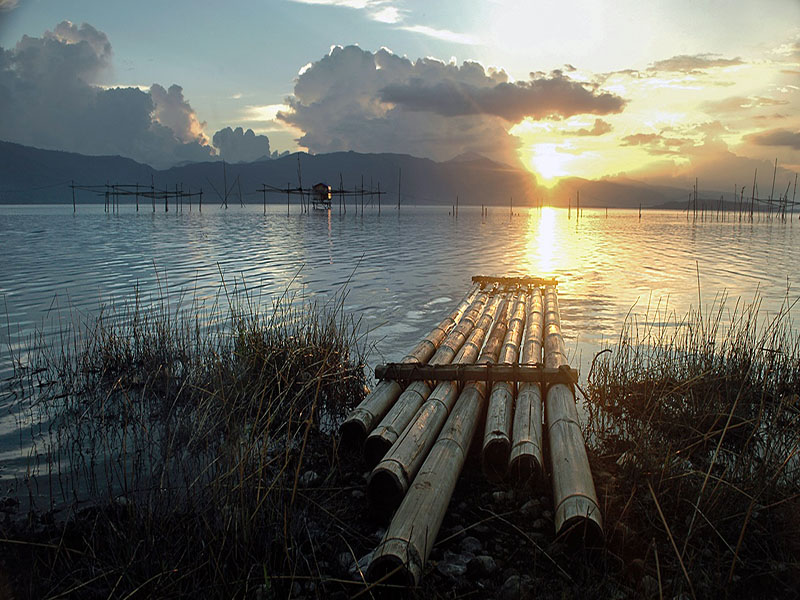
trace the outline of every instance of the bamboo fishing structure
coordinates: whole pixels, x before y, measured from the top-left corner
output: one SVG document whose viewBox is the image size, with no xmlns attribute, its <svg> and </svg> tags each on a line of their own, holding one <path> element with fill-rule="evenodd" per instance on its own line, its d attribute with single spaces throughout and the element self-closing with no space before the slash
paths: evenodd
<svg viewBox="0 0 800 600">
<path fill-rule="evenodd" d="M 380 461 L 412 420 L 422 404 L 426 401 L 432 391 L 431 385 L 425 381 L 416 381 L 407 387 L 373 432 L 368 435 L 364 444 L 364 456 L 368 466 L 372 467 Z M 452 331 L 441 345 L 429 362 L 434 365 L 447 364 L 451 363 L 467 340 L 470 334 L 478 323 L 487 299 L 486 294 L 480 294 L 461 321 Z M 474 354 L 480 351 L 479 345 Z"/>
<path fill-rule="evenodd" d="M 403 391 L 400 384 L 393 380 L 384 379 L 378 385 L 349 415 L 340 428 L 341 439 L 343 444 L 351 446 L 361 446 L 367 435 L 386 414 Z M 436 326 L 402 359 L 400 363 L 417 364 L 424 364 L 433 356 L 450 331 L 458 325 L 467 309 L 471 306 L 480 288 L 476 285 L 468 292 L 459 305 Z"/>
<path fill-rule="evenodd" d="M 483 470 L 489 480 L 498 482 L 509 473 L 530 483 L 538 495 L 546 464 L 550 465 L 555 512 L 554 534 L 590 543 L 602 540 L 602 521 L 577 414 L 573 389 L 578 374 L 567 364 L 561 332 L 555 280 L 529 277 L 473 277 L 474 287 L 454 310 L 400 362 L 376 366 L 375 375 L 381 380 L 373 393 L 351 413 L 342 429 L 343 441 L 353 444 L 363 440 L 365 461 L 378 463 L 368 477 L 367 498 L 374 513 L 387 518 L 394 512 L 383 538 L 373 554 L 365 576 L 372 582 L 418 585 L 474 438 L 480 433 Z M 546 417 L 546 436 L 543 432 L 543 413 Z"/>
<path fill-rule="evenodd" d="M 551 469 L 556 534 L 574 539 L 579 538 L 593 544 L 602 540 L 603 532 L 601 514 L 579 421 L 572 387 L 561 383 L 555 383 L 547 388 L 545 400 L 545 412 Z M 555 369 L 568 364 L 561 329 L 557 294 L 555 286 L 546 286 L 544 301 L 544 346 L 545 366 Z"/>
<path fill-rule="evenodd" d="M 372 471 L 368 481 L 367 494 L 370 505 L 375 512 L 383 516 L 388 516 L 399 506 L 408 488 L 437 437 L 459 395 L 460 386 L 457 381 L 440 382 L 417 411 L 413 418 L 383 458 Z M 505 301 L 497 295 L 489 304 L 455 359 L 454 363 L 473 363 L 478 355 L 496 315 L 505 311 Z M 493 363 L 499 351 L 505 329 L 503 325 L 504 319 L 500 317 L 477 363 Z"/>
<path fill-rule="evenodd" d="M 509 460 L 509 469 L 516 482 L 530 480 L 535 484 L 542 480 L 543 470 L 542 445 L 542 388 L 537 382 L 520 382 L 514 412 L 512 443 Z M 534 289 L 529 295 L 526 318 L 527 326 L 522 351 L 522 362 L 527 365 L 540 364 L 542 356 L 542 335 L 544 327 L 544 319 L 542 295 L 540 289 Z"/>
<path fill-rule="evenodd" d="M 511 381 L 502 381 L 494 384 L 489 398 L 482 451 L 483 472 L 490 481 L 499 481 L 504 478 L 508 470 L 511 442 L 511 432 L 515 383 Z M 509 321 L 504 342 L 496 362 L 503 364 L 510 365 L 518 362 L 520 346 L 525 326 L 527 295 L 522 293 L 515 301 Z"/>
</svg>

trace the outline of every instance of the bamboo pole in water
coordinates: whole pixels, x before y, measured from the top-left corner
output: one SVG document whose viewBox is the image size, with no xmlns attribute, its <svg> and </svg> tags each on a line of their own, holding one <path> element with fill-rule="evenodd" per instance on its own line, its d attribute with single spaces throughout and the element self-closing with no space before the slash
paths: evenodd
<svg viewBox="0 0 800 600">
<path fill-rule="evenodd" d="M 534 483 L 541 481 L 543 472 L 542 443 L 542 391 L 539 383 L 520 383 L 515 406 L 512 439 L 512 446 L 509 461 L 509 469 L 514 479 L 519 483 L 530 479 Z M 537 287 L 529 295 L 527 306 L 527 324 L 522 351 L 522 362 L 527 365 L 540 363 L 542 358 L 542 334 L 544 325 L 542 293 Z"/>
<path fill-rule="evenodd" d="M 423 404 L 380 462 L 371 473 L 367 488 L 367 494 L 370 505 L 376 513 L 387 517 L 399 506 L 411 482 L 428 454 L 459 395 L 460 384 L 454 381 L 440 382 Z M 478 359 L 479 363 L 494 363 L 503 341 L 505 327 L 501 325 L 503 308 L 501 304 L 503 300 L 496 295 L 489 304 L 453 363 L 474 363 L 496 316 L 497 324 Z"/>
<path fill-rule="evenodd" d="M 432 386 L 427 381 L 415 381 L 406 388 L 375 429 L 367 437 L 364 443 L 364 457 L 368 466 L 373 467 L 381 460 L 413 418 L 419 408 L 432 392 Z M 487 299 L 486 295 L 481 294 L 461 321 L 452 331 L 430 360 L 429 364 L 449 364 L 454 360 L 481 316 Z"/>
<path fill-rule="evenodd" d="M 425 563 L 435 541 L 458 478 L 463 467 L 471 442 L 479 428 L 486 407 L 486 382 L 473 382 L 466 387 L 459 397 L 441 432 L 404 498 L 375 553 L 367 571 L 367 578 L 372 581 L 384 579 L 388 583 L 397 583 L 411 586 L 419 583 Z"/>
<path fill-rule="evenodd" d="M 361 446 L 368 434 L 386 414 L 402 392 L 401 385 L 394 381 L 381 381 L 371 393 L 352 411 L 340 428 L 341 439 L 343 444 L 353 446 Z M 424 364 L 431 358 L 451 330 L 456 327 L 464 314 L 473 302 L 478 292 L 478 286 L 474 286 L 454 310 L 432 330 L 403 358 L 401 362 L 409 363 Z"/>
<path fill-rule="evenodd" d="M 515 383 L 508 381 L 494 383 L 488 403 L 482 453 L 482 462 L 484 474 L 491 481 L 501 481 L 505 476 L 508 468 L 511 442 L 511 430 Z M 504 342 L 496 362 L 502 364 L 513 364 L 518 362 L 520 346 L 525 325 L 527 296 L 522 293 L 516 300 L 511 313 Z"/>
<path fill-rule="evenodd" d="M 557 536 L 566 535 L 573 540 L 582 539 L 592 545 L 602 540 L 603 532 L 601 515 L 576 408 L 573 389 L 562 382 L 548 387 L 545 402 L 545 412 L 550 455 L 555 513 L 554 519 Z M 558 300 L 555 286 L 547 286 L 545 290 L 545 331 L 544 344 L 545 366 L 555 368 L 567 364 L 564 341 L 561 333 Z"/>
</svg>

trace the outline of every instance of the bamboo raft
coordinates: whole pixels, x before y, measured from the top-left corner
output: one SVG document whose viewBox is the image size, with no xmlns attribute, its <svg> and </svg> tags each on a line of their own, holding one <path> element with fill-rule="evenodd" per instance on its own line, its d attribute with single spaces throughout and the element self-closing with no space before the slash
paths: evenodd
<svg viewBox="0 0 800 600">
<path fill-rule="evenodd" d="M 561 332 L 556 279 L 475 276 L 473 286 L 456 308 L 399 362 L 375 367 L 379 384 L 348 417 L 341 427 L 342 444 L 360 448 L 371 470 L 367 485 L 367 497 L 373 511 L 391 522 L 374 553 L 366 574 L 370 581 L 418 585 L 474 438 L 480 438 L 483 474 L 494 483 L 510 477 L 518 484 L 526 483 L 536 490 L 549 478 L 553 492 L 555 535 L 589 545 L 598 545 L 603 539 L 602 519 L 575 404 L 574 387 L 578 373 L 568 366 Z"/>
</svg>

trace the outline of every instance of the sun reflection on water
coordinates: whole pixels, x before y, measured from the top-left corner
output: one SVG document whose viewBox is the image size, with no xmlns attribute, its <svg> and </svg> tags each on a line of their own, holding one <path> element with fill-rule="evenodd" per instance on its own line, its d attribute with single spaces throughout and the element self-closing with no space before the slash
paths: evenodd
<svg viewBox="0 0 800 600">
<path fill-rule="evenodd" d="M 540 210 L 530 210 L 526 239 L 526 255 L 528 263 L 528 273 L 542 277 L 554 274 L 563 263 L 565 246 L 562 242 L 563 237 L 557 209 L 550 207 L 544 207 Z"/>
</svg>

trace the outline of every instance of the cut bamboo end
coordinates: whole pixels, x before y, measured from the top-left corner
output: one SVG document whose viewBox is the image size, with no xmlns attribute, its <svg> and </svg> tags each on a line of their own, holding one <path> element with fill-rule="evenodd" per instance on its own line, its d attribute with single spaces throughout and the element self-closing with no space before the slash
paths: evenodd
<svg viewBox="0 0 800 600">
<path fill-rule="evenodd" d="M 400 463 L 393 460 L 384 460 L 371 472 L 367 486 L 367 497 L 370 507 L 375 514 L 383 519 L 388 519 L 399 507 L 408 488 L 408 481 L 407 474 Z"/>
<path fill-rule="evenodd" d="M 342 446 L 349 449 L 360 448 L 364 442 L 367 436 L 368 426 L 365 419 L 360 415 L 353 415 L 340 426 L 340 438 Z"/>
<path fill-rule="evenodd" d="M 415 547 L 407 539 L 393 538 L 382 542 L 375 551 L 373 559 L 367 570 L 367 580 L 373 583 L 379 582 L 388 585 L 399 585 L 407 588 L 416 586 L 422 576 L 423 562 Z"/>
<path fill-rule="evenodd" d="M 360 447 L 364 442 L 368 434 L 387 413 L 400 395 L 403 389 L 396 381 L 381 381 L 362 403 L 353 410 L 345 421 L 340 427 L 341 444 L 345 447 Z"/>
<path fill-rule="evenodd" d="M 570 546 L 577 546 L 587 548 L 602 548 L 605 538 L 602 524 L 596 519 L 584 513 L 565 520 L 561 528 L 557 533 L 558 538 Z M 597 513 L 599 516 L 599 508 Z"/>
<path fill-rule="evenodd" d="M 523 442 L 512 448 L 509 461 L 509 476 L 513 483 L 518 486 L 528 483 L 534 488 L 540 488 L 543 478 L 543 470 L 541 462 L 535 456 L 541 455 L 541 451 L 532 442 Z"/>
<path fill-rule="evenodd" d="M 489 481 L 496 482 L 502 481 L 506 477 L 508 469 L 510 450 L 510 441 L 504 433 L 496 432 L 485 437 L 483 449 L 483 470 L 484 474 Z"/>
<path fill-rule="evenodd" d="M 380 462 L 392 446 L 398 435 L 396 432 L 391 434 L 386 430 L 381 432 L 374 432 L 367 437 L 364 443 L 363 448 L 364 460 L 368 467 L 372 468 Z"/>
</svg>

